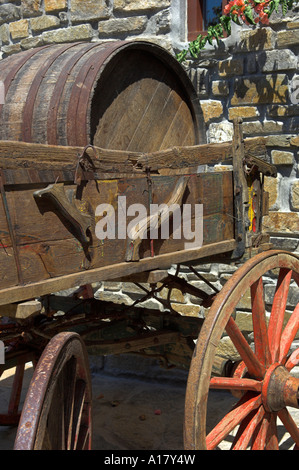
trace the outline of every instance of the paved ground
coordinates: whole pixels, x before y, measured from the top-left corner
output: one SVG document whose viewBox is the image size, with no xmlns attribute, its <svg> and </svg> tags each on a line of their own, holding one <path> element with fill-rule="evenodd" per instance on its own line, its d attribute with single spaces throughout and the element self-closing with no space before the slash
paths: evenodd
<svg viewBox="0 0 299 470">
<path fill-rule="evenodd" d="M 120 377 L 118 370 L 116 376 L 113 376 L 98 370 L 93 373 L 93 413 L 94 429 L 93 450 L 183 450 L 183 422 L 185 387 L 187 375 L 183 373 L 178 375 L 165 373 L 159 374 L 149 372 L 149 380 L 139 374 L 136 376 Z M 209 424 L 212 425 L 218 414 L 225 406 L 230 406 L 235 400 L 230 393 L 215 392 L 212 401 L 212 412 L 209 418 Z M 16 432 L 16 428 L 0 427 L 0 450 L 12 450 Z M 0 385 L 0 394 L 1 412 L 5 410 L 8 402 L 12 378 L 11 374 L 7 374 L 2 379 Z M 285 441 L 285 448 L 289 447 L 290 441 L 287 435 L 279 437 Z M 229 436 L 223 448 L 228 448 L 233 436 Z M 29 382 L 31 375 L 30 367 L 26 372 L 26 381 Z M 297 412 L 295 418 L 299 427 L 299 412 Z"/>
</svg>

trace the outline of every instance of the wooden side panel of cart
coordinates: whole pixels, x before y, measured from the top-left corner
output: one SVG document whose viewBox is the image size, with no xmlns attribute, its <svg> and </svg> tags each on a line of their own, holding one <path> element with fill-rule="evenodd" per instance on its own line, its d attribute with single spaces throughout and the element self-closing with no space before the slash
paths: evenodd
<svg viewBox="0 0 299 470">
<path fill-rule="evenodd" d="M 237 155 L 233 143 L 207 145 L 179 148 L 147 155 L 129 152 L 109 151 L 97 148 L 87 149 L 82 154 L 82 148 L 50 146 L 8 142 L 1 142 L 0 159 L 1 170 L 0 239 L 0 277 L 1 281 L 0 304 L 23 300 L 70 287 L 159 268 L 166 268 L 176 263 L 184 263 L 204 257 L 233 251 L 237 246 L 240 228 L 236 226 L 236 185 L 238 173 L 243 174 L 243 163 L 236 164 Z M 154 240 L 152 246 L 148 236 L 139 244 L 134 257 L 128 256 L 128 239 L 118 239 L 117 234 L 117 209 L 119 196 L 126 196 L 127 207 L 138 202 L 149 210 L 151 203 L 162 204 L 177 200 L 180 204 L 203 205 L 203 246 L 185 250 L 186 239 L 176 239 Z M 115 210 L 116 216 L 115 239 L 100 240 L 96 235 L 96 225 L 100 218 L 96 216 L 99 204 L 110 204 Z M 240 157 L 253 167 L 260 166 L 259 171 L 273 173 L 274 169 L 255 156 L 265 154 L 265 141 L 261 139 L 250 139 L 243 143 L 243 152 Z M 231 171 L 207 171 L 207 165 L 218 163 L 233 164 L 233 154 L 235 161 Z M 192 231 L 196 227 L 193 219 Z M 49 198 L 49 186 L 52 192 Z"/>
</svg>

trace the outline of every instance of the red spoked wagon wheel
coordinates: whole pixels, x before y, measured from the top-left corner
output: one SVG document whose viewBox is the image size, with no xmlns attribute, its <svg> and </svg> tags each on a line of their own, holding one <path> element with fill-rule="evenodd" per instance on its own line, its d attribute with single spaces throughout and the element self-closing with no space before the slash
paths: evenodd
<svg viewBox="0 0 299 470">
<path fill-rule="evenodd" d="M 89 450 L 91 446 L 91 381 L 86 350 L 83 342 L 78 334 L 62 332 L 52 338 L 43 352 L 35 370 L 25 401 L 16 437 L 14 450 Z"/>
<path fill-rule="evenodd" d="M 231 449 L 279 449 L 281 444 L 278 432 L 283 425 L 289 436 L 288 441 L 292 441 L 291 447 L 299 448 L 299 429 L 291 414 L 293 409 L 299 409 L 299 379 L 292 375 L 295 366 L 299 364 L 298 332 L 299 328 L 299 302 L 292 313 L 286 312 L 287 300 L 291 283 L 294 283 L 298 303 L 299 297 L 299 258 L 293 254 L 280 251 L 270 251 L 258 255 L 248 261 L 234 273 L 217 296 L 201 329 L 190 368 L 186 396 L 184 437 L 186 450 L 206 449 L 210 450 L 220 448 L 224 440 L 230 440 Z M 216 351 L 225 330 L 239 354 L 240 359 L 227 377 L 212 377 L 212 369 Z M 240 300 L 250 289 L 254 345 L 250 344 L 232 316 Z M 232 408 L 223 412 L 212 426 L 207 422 L 208 406 L 211 401 L 211 396 L 220 390 L 230 391 L 235 402 Z M 263 276 L 274 269 L 278 274 L 270 315 L 266 315 L 263 282 Z"/>
</svg>

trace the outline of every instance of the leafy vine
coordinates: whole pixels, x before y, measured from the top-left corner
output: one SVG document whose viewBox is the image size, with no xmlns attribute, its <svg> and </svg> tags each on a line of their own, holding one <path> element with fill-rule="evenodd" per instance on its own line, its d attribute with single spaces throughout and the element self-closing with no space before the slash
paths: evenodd
<svg viewBox="0 0 299 470">
<path fill-rule="evenodd" d="M 214 39 L 219 44 L 220 39 L 231 34 L 231 26 L 233 22 L 239 25 L 245 24 L 250 25 L 255 25 L 258 23 L 269 24 L 269 19 L 274 11 L 279 12 L 280 6 L 284 17 L 291 8 L 292 10 L 294 0 L 232 0 L 224 7 L 224 13 L 220 18 L 218 24 L 209 26 L 206 35 L 199 34 L 199 35 L 194 41 L 190 42 L 188 48 L 182 51 L 177 54 L 177 59 L 180 63 L 184 62 L 189 54 L 194 58 L 198 58 L 199 55 L 202 49 L 204 49 L 207 43 L 212 45 Z"/>
</svg>

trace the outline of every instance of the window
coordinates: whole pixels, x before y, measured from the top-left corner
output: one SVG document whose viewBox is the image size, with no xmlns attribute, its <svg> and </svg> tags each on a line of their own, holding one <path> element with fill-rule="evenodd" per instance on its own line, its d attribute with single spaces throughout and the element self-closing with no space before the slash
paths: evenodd
<svg viewBox="0 0 299 470">
<path fill-rule="evenodd" d="M 200 33 L 204 34 L 210 24 L 211 25 L 218 23 L 218 18 L 222 15 L 223 7 L 227 4 L 227 0 L 188 0 L 188 39 L 191 41 L 195 39 Z"/>
</svg>

